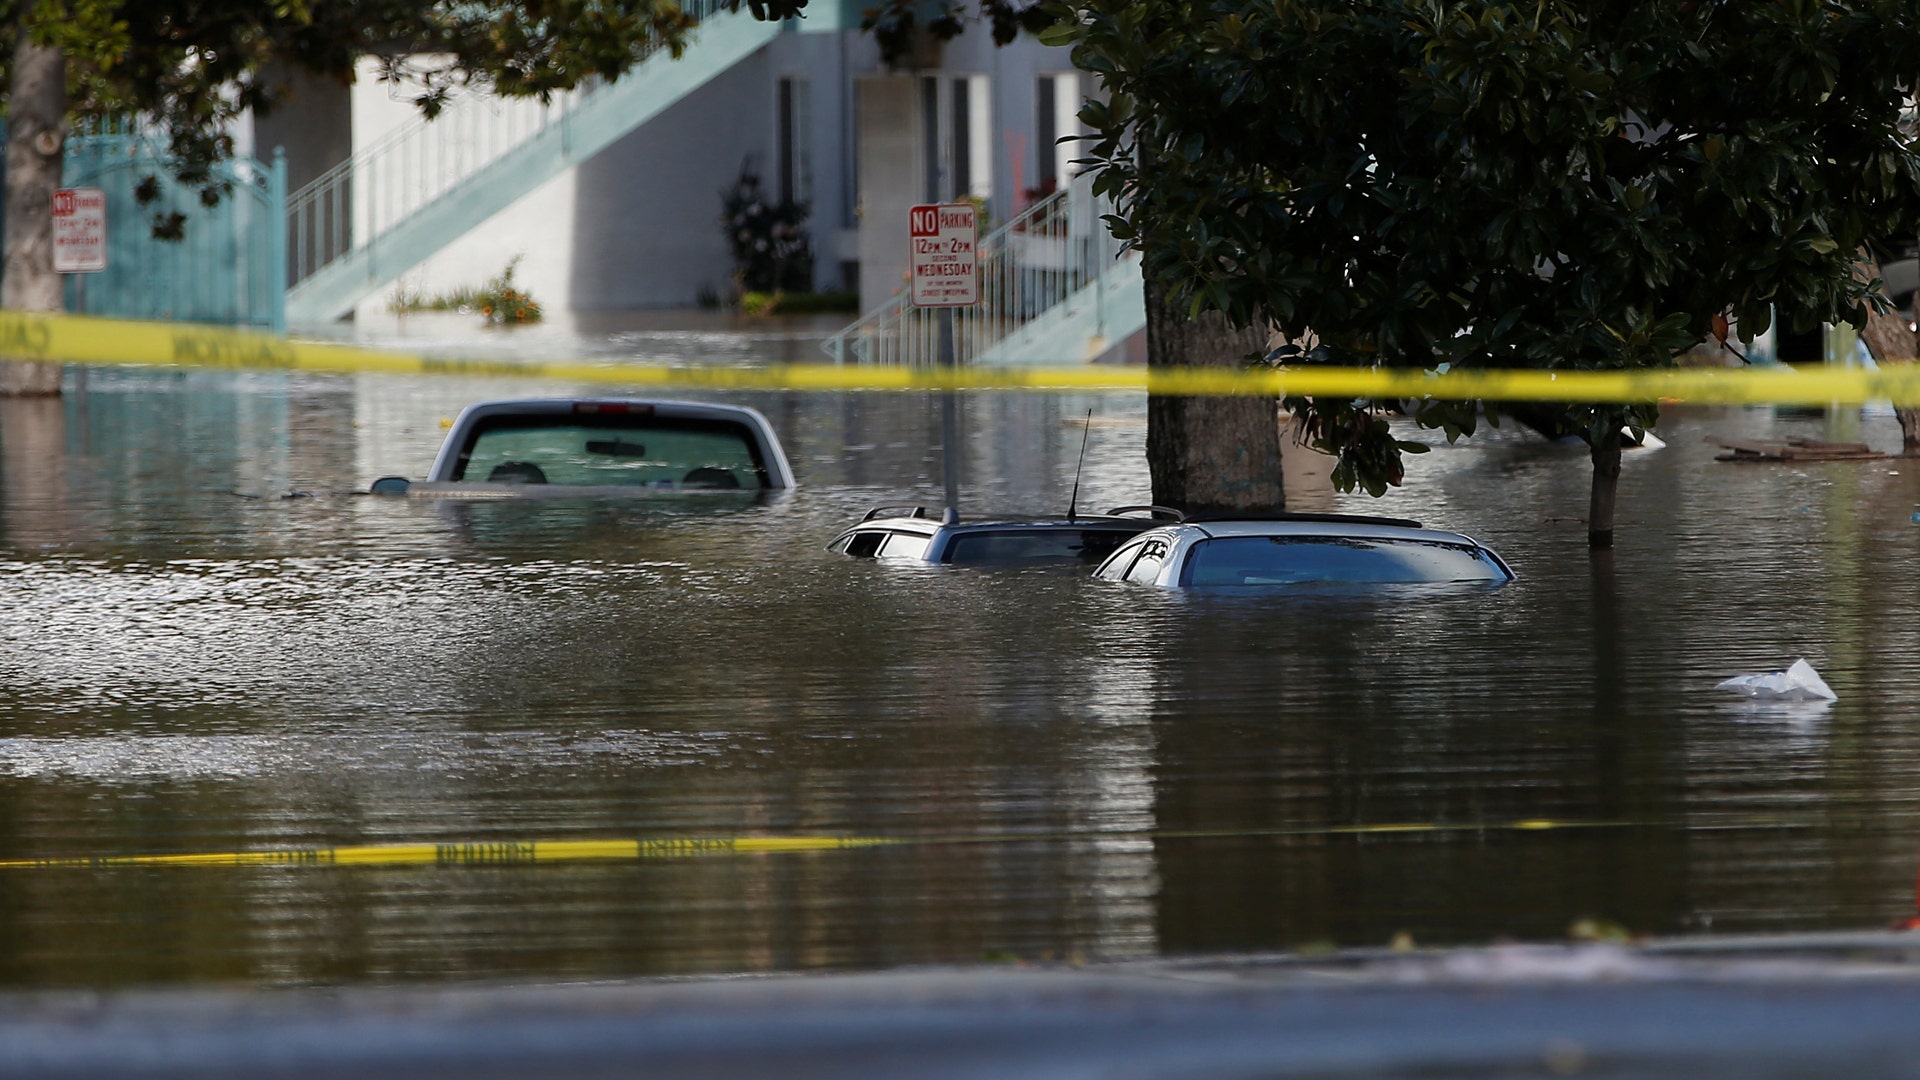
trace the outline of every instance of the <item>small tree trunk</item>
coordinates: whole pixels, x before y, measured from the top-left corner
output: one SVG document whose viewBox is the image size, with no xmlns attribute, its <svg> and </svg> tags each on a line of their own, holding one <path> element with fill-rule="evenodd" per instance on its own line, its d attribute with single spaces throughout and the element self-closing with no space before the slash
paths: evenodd
<svg viewBox="0 0 1920 1080">
<path fill-rule="evenodd" d="M 1920 455 L 1920 409 L 1912 406 L 1898 406 L 1895 410 L 1902 434 L 1902 453 L 1908 455 Z"/>
<path fill-rule="evenodd" d="M 1910 330 L 1904 315 L 1895 311 L 1877 312 L 1868 306 L 1866 323 L 1861 335 L 1875 361 L 1883 365 L 1891 363 L 1911 364 L 1920 352 L 1916 347 L 1915 334 Z M 1920 407 L 1903 405 L 1895 407 L 1902 434 L 1903 454 L 1920 454 Z M 1871 255 L 1863 251 L 1859 272 L 1866 281 L 1880 276 L 1880 268 Z"/>
<path fill-rule="evenodd" d="M 1278 400 L 1272 397 L 1200 397 L 1153 394 L 1149 396 L 1147 454 L 1154 503 L 1192 512 L 1276 511 L 1285 507 Z M 1190 320 L 1166 301 L 1162 288 L 1149 276 L 1146 287 L 1148 364 L 1152 366 L 1241 366 L 1248 356 L 1265 353 L 1268 335 L 1261 325 L 1238 331 L 1217 311 Z"/>
<path fill-rule="evenodd" d="M 1607 549 L 1612 547 L 1618 482 L 1621 472 L 1622 437 L 1618 423 L 1610 425 L 1606 433 L 1590 447 L 1593 470 L 1588 519 L 1590 549 Z"/>
<path fill-rule="evenodd" d="M 62 175 L 66 104 L 64 56 L 57 50 L 34 42 L 22 24 L 13 58 L 6 158 L 6 202 L 4 248 L 4 277 L 0 279 L 0 307 L 12 310 L 40 312 L 63 311 L 62 281 L 53 268 L 52 199 Z M 12 358 L 0 365 L 0 396 L 57 395 L 60 391 L 60 365 Z"/>
</svg>

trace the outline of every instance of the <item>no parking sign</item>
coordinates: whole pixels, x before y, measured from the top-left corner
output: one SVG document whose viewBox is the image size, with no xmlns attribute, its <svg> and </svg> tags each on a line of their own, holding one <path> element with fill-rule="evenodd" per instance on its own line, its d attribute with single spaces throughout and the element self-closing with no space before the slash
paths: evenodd
<svg viewBox="0 0 1920 1080">
<path fill-rule="evenodd" d="M 971 306 L 978 303 L 977 208 L 971 203 L 918 205 L 910 207 L 911 281 L 911 302 L 919 307 L 952 307 Z"/>
<path fill-rule="evenodd" d="M 87 273 L 104 271 L 107 267 L 106 229 L 107 225 L 106 202 L 103 190 L 95 188 L 56 189 L 53 198 L 53 229 L 54 271 L 58 273 Z"/>
</svg>

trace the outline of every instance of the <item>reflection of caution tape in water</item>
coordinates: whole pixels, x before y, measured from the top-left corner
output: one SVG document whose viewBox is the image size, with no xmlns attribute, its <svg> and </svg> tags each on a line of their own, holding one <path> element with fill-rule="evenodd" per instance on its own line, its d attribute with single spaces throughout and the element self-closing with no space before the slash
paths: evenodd
<svg viewBox="0 0 1920 1080">
<path fill-rule="evenodd" d="M 232 852 L 131 855 L 0 860 L 0 869 L 66 869 L 152 867 L 474 866 L 520 865 L 542 863 L 631 861 L 736 855 L 842 851 L 879 848 L 1086 842 L 1367 837 L 1477 833 L 1532 833 L 1674 827 L 1657 823 L 1625 821 L 1529 819 L 1505 822 L 1397 823 L 1313 826 L 1251 830 L 1170 830 L 1052 834 L 945 835 L 910 837 L 807 835 L 780 837 L 672 837 L 608 840 L 496 841 L 359 845 L 324 848 L 287 848 Z M 1721 823 L 1724 828 L 1793 828 L 1789 822 L 1756 819 Z"/>
<path fill-rule="evenodd" d="M 1414 399 L 1598 402 L 1682 401 L 1705 404 L 1856 404 L 1880 400 L 1920 405 L 1920 365 L 1899 365 L 1880 370 L 1759 368 L 1616 371 L 1518 371 L 1458 369 L 1439 376 L 1416 370 L 1327 367 L 1266 370 L 1154 368 L 1085 365 L 1052 367 L 915 367 L 818 364 L 738 368 L 599 362 L 436 358 L 279 338 L 268 334 L 191 325 L 0 312 L 0 356 L 80 364 L 155 365 L 226 369 L 512 377 L 642 387 L 790 390 L 935 390 L 1150 391 L 1169 394 L 1252 394 Z"/>
<path fill-rule="evenodd" d="M 290 848 L 235 852 L 0 860 L 0 869 L 159 866 L 385 866 L 408 865 L 490 865 L 592 861 L 625 861 L 699 856 L 842 850 L 883 846 L 897 841 L 873 837 L 795 836 L 785 837 L 665 838 L 611 840 L 507 841 L 357 845 L 325 848 Z"/>
</svg>

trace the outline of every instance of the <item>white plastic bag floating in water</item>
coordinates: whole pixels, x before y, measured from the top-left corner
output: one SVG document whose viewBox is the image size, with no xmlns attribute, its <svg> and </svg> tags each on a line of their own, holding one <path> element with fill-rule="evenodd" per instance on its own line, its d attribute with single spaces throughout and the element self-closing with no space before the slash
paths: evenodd
<svg viewBox="0 0 1920 1080">
<path fill-rule="evenodd" d="M 1715 688 L 1731 691 L 1753 699 L 1780 701 L 1836 701 L 1837 697 L 1815 670 L 1803 659 L 1797 659 L 1789 669 L 1783 672 L 1740 676 L 1723 681 Z"/>
</svg>

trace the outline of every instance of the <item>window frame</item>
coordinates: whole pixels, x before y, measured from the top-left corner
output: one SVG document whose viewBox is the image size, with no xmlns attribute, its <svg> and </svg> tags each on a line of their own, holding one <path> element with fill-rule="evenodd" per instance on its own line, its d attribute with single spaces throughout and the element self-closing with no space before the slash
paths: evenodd
<svg viewBox="0 0 1920 1080">
<path fill-rule="evenodd" d="M 505 412 L 476 418 L 465 431 L 452 463 L 450 481 L 458 483 L 485 482 L 468 479 L 467 472 L 476 448 L 485 436 L 498 431 L 521 430 L 578 430 L 585 432 L 600 430 L 637 434 L 650 430 L 721 434 L 738 438 L 747 451 L 756 485 L 740 490 L 765 490 L 772 487 L 773 474 L 769 468 L 760 430 L 753 423 L 728 417 L 663 416 L 657 413 L 609 412 L 546 413 L 542 412 Z"/>
</svg>

